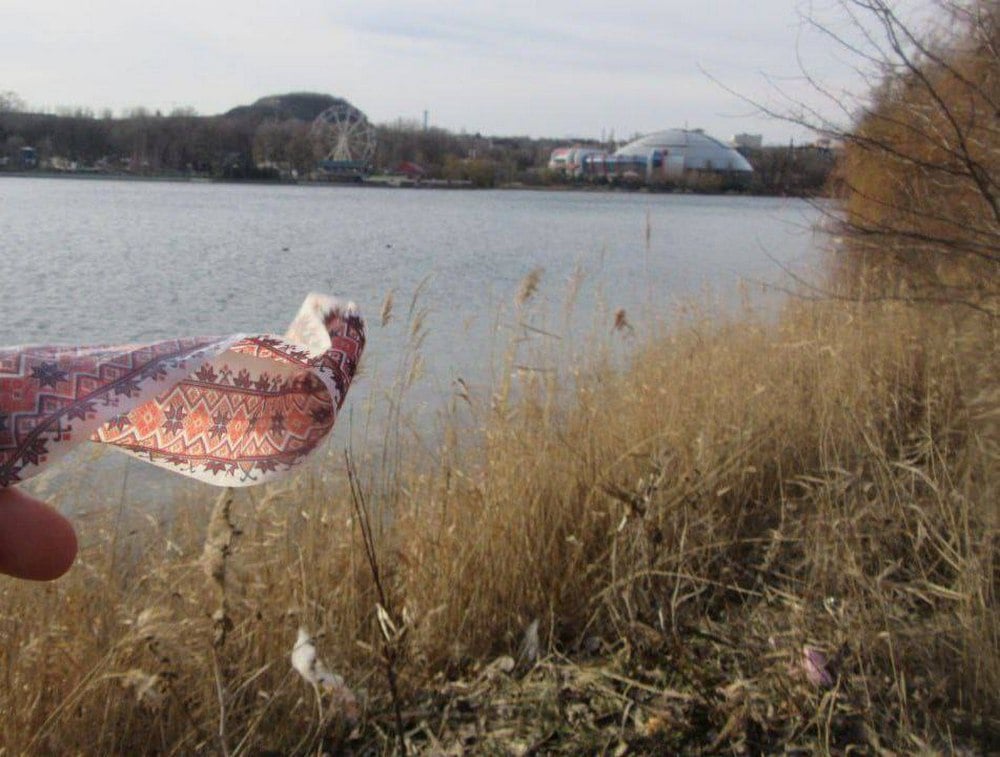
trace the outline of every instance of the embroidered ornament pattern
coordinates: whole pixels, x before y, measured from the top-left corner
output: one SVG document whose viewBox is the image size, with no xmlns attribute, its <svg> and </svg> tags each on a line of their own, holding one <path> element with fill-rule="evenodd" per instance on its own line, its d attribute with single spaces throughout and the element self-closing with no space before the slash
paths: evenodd
<svg viewBox="0 0 1000 757">
<path fill-rule="evenodd" d="M 266 335 L 168 340 L 148 345 L 109 347 L 65 347 L 35 346 L 0 348 L 0 486 L 8 486 L 31 477 L 66 454 L 73 446 L 87 439 L 111 445 L 154 464 L 220 486 L 243 486 L 261 483 L 291 469 L 317 447 L 331 429 L 347 393 L 365 345 L 365 327 L 355 305 L 321 295 L 309 295 L 284 338 Z"/>
</svg>

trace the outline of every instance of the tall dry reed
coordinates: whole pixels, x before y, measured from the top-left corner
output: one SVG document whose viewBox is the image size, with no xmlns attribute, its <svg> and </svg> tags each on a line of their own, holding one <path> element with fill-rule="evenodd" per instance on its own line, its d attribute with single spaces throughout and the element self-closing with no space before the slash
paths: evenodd
<svg viewBox="0 0 1000 757">
<path fill-rule="evenodd" d="M 612 317 L 583 362 L 553 366 L 521 339 L 499 372 L 515 378 L 504 392 L 468 395 L 436 442 L 411 448 L 390 428 L 391 477 L 380 455 L 358 455 L 358 477 L 374 517 L 375 553 L 398 633 L 395 662 L 403 706 L 500 654 L 516 654 L 530 626 L 537 634 L 535 657 L 601 654 L 627 665 L 662 667 L 665 685 L 702 697 L 653 748 L 680 748 L 740 717 L 724 744 L 745 744 L 753 722 L 765 744 L 947 745 L 954 737 L 974 743 L 995 732 L 1000 682 L 998 590 L 997 335 L 989 320 L 904 306 L 790 302 L 777 320 L 744 314 L 726 323 L 694 312 L 681 313 L 667 334 L 638 343 L 623 360 Z M 82 557 L 69 576 L 52 586 L 0 582 L 2 747 L 11 753 L 82 753 L 307 751 L 348 738 L 335 718 L 318 718 L 312 692 L 292 672 L 287 659 L 300 625 L 321 631 L 316 642 L 327 663 L 367 699 L 360 738 L 390 751 L 396 742 L 382 667 L 376 591 L 337 452 L 327 464 L 278 487 L 236 495 L 229 510 L 224 585 L 206 586 L 202 555 L 208 508 L 186 508 L 157 526 L 129 507 L 82 523 Z M 839 675 L 835 700 L 803 682 L 799 662 L 803 646 L 825 651 Z M 113 532 L 133 549 L 109 571 L 107 551 Z M 738 696 L 713 693 L 738 684 Z"/>
</svg>

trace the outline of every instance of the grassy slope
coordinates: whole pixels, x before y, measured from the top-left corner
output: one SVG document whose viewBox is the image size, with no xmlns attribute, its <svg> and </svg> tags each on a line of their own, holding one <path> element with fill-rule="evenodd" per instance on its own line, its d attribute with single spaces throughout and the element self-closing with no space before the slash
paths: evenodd
<svg viewBox="0 0 1000 757">
<path fill-rule="evenodd" d="M 901 305 L 791 303 L 776 324 L 695 320 L 635 350 L 630 366 L 615 371 L 607 354 L 575 369 L 561 391 L 529 380 L 520 400 L 477 408 L 482 424 L 462 432 L 453 426 L 431 461 L 404 447 L 398 482 L 366 485 L 369 508 L 392 507 L 397 515 L 378 537 L 379 557 L 395 621 L 408 629 L 395 648 L 406 725 L 415 746 L 432 747 L 435 739 L 486 752 L 539 743 L 568 752 L 627 742 L 638 750 L 843 745 L 904 749 L 997 739 L 1000 626 L 997 613 L 997 340 L 991 325 L 964 311 L 924 313 Z M 83 524 L 84 555 L 70 576 L 52 587 L 0 583 L 3 744 L 11 751 L 106 752 L 219 750 L 221 728 L 228 749 L 302 749 L 345 736 L 335 710 L 319 716 L 313 694 L 286 663 L 298 624 L 324 629 L 319 650 L 354 688 L 367 690 L 370 707 L 353 742 L 391 747 L 392 726 L 373 615 L 376 598 L 344 481 L 324 487 L 304 476 L 289 487 L 235 501 L 236 536 L 222 585 L 207 577 L 203 518 L 196 509 L 171 525 L 112 538 L 113 521 Z M 829 690 L 807 683 L 801 661 L 804 644 L 826 652 L 836 683 Z M 539 620 L 539 665 L 523 658 L 511 673 L 499 655 L 515 654 L 530 621 Z M 228 531 L 216 522 L 209 543 Z M 361 478 L 376 470 L 359 463 Z"/>
</svg>

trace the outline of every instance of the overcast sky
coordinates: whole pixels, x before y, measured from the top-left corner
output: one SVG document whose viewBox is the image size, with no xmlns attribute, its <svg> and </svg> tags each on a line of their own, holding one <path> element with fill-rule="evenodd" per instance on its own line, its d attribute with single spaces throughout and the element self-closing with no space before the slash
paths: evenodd
<svg viewBox="0 0 1000 757">
<path fill-rule="evenodd" d="M 798 74 L 799 61 L 834 88 L 857 87 L 838 62 L 830 40 L 803 25 L 800 12 L 831 16 L 829 0 L 685 0 L 537 0 L 439 2 L 431 0 L 157 0 L 0 0 L 0 91 L 15 91 L 32 109 L 51 110 L 66 106 L 115 111 L 140 106 L 164 111 L 191 106 L 200 114 L 216 114 L 269 94 L 313 90 L 347 98 L 379 124 L 401 118 L 420 120 L 426 108 L 432 125 L 487 134 L 599 137 L 612 130 L 618 138 L 675 126 L 701 127 L 722 139 L 740 131 L 761 132 L 769 143 L 805 138 L 803 130 L 764 119 L 710 78 L 755 100 L 774 101 L 773 80 L 794 96 L 810 97 Z"/>
</svg>

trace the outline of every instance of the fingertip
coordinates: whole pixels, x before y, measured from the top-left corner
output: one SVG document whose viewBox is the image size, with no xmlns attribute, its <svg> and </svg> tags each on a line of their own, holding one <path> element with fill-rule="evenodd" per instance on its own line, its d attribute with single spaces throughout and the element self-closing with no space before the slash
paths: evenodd
<svg viewBox="0 0 1000 757">
<path fill-rule="evenodd" d="M 74 529 L 66 518 L 45 504 L 24 494 L 17 489 L 0 489 L 0 572 L 19 578 L 38 581 L 50 581 L 64 575 L 72 565 L 77 555 L 78 543 Z"/>
<path fill-rule="evenodd" d="M 64 516 L 46 506 L 46 511 L 50 520 L 47 525 L 48 530 L 46 549 L 47 553 L 37 559 L 30 565 L 34 575 L 25 576 L 31 580 L 50 581 L 59 578 L 69 571 L 75 561 L 78 550 L 78 543 L 75 531 L 70 522 Z"/>
</svg>

